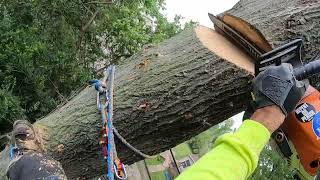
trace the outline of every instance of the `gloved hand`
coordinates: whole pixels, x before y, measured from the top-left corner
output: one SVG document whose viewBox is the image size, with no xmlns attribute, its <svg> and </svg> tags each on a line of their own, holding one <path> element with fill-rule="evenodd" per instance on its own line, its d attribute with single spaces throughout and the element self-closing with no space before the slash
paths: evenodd
<svg viewBox="0 0 320 180">
<path fill-rule="evenodd" d="M 301 81 L 296 80 L 293 74 L 293 70 L 292 65 L 287 63 L 284 63 L 278 66 L 272 66 L 259 74 L 254 80 L 254 90 L 253 92 L 255 97 L 255 101 L 258 109 L 264 107 L 273 105 L 277 105 L 281 109 L 285 116 L 292 111 L 293 111 L 297 104 L 303 96 L 307 88 L 307 85 Z"/>
</svg>

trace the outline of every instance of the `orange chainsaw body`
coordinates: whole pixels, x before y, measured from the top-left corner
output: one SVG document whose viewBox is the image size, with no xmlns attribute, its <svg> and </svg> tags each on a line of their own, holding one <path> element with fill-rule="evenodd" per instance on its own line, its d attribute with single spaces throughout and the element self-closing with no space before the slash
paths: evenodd
<svg viewBox="0 0 320 180">
<path fill-rule="evenodd" d="M 320 95 L 319 91 L 314 88 L 309 86 L 308 90 L 303 98 L 298 104 L 295 110 L 289 114 L 281 128 L 288 138 L 292 143 L 299 156 L 300 161 L 306 172 L 312 176 L 316 175 L 319 167 L 320 152 Z"/>
</svg>

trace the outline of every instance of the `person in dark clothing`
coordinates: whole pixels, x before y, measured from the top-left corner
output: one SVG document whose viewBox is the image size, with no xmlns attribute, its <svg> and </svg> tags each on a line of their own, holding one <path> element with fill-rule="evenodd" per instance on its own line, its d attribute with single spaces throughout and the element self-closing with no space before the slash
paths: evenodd
<svg viewBox="0 0 320 180">
<path fill-rule="evenodd" d="M 11 180 L 63 180 L 67 179 L 64 171 L 60 163 L 44 153 L 43 149 L 35 131 L 32 125 L 27 121 L 23 120 L 19 120 L 14 123 L 13 127 L 13 131 L 11 137 L 10 162 L 8 166 L 7 173 L 7 177 Z"/>
</svg>

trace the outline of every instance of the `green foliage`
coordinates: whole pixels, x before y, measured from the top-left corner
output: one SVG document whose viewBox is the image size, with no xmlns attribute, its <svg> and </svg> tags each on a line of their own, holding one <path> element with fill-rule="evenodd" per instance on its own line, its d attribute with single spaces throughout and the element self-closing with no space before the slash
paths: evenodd
<svg viewBox="0 0 320 180">
<path fill-rule="evenodd" d="M 152 0 L 148 0 L 144 1 L 123 1 L 123 3 L 108 7 L 101 10 L 101 16 L 98 21 L 97 29 L 103 33 L 102 36 L 104 39 L 104 47 L 108 52 L 106 56 L 116 62 L 122 59 L 130 56 L 141 49 L 146 44 L 153 43 L 157 43 L 171 37 L 182 30 L 179 22 L 180 18 L 178 15 L 177 18 L 173 23 L 167 21 L 167 19 L 159 12 L 163 7 L 162 1 Z"/>
<path fill-rule="evenodd" d="M 184 158 L 191 154 L 192 154 L 192 152 L 190 147 L 187 143 L 184 143 L 180 144 L 174 148 L 173 147 L 175 154 L 175 158 L 179 160 L 180 159 Z"/>
<path fill-rule="evenodd" d="M 166 178 L 164 172 L 165 171 L 159 171 L 157 172 L 152 172 L 151 175 L 151 179 L 154 180 L 166 180 Z"/>
<path fill-rule="evenodd" d="M 63 14 L 54 16 L 54 3 L 50 3 L 46 4 L 42 1 L 29 1 L 23 2 L 13 0 L 7 3 L 1 3 L 0 30 L 0 85 L 11 87 L 12 94 L 18 97 L 27 117 L 33 120 L 39 118 L 52 110 L 56 105 L 60 103 L 64 96 L 69 95 L 72 90 L 78 87 L 87 80 L 90 75 L 88 69 L 84 66 L 79 66 L 77 62 L 76 55 L 77 50 L 76 45 L 76 34 L 63 16 Z"/>
<path fill-rule="evenodd" d="M 22 118 L 24 114 L 24 110 L 21 108 L 20 103 L 17 97 L 14 97 L 8 90 L 4 89 L 0 89 L 0 131 L 2 131 L 2 132 L 9 128 L 13 124 L 14 120 L 18 118 Z"/>
<path fill-rule="evenodd" d="M 195 27 L 199 25 L 199 23 L 191 20 L 191 21 L 185 23 L 184 25 L 184 29 L 194 28 Z"/>
<path fill-rule="evenodd" d="M 170 22 L 159 12 L 163 7 L 163 0 L 144 0 L 140 1 L 124 0 L 115 0 L 112 4 L 100 3 L 93 3 L 87 0 L 82 1 L 66 0 L 49 1 L 35 0 L 20 1 L 16 0 L 0 0 L 0 74 L 1 102 L 3 106 L 0 110 L 1 114 L 0 121 L 3 125 L 0 130 L 1 134 L 10 131 L 8 128 L 13 120 L 24 115 L 29 119 L 33 121 L 47 114 L 62 102 L 66 102 L 69 96 L 96 75 L 93 64 L 98 60 L 104 60 L 106 65 L 111 62 L 117 64 L 122 60 L 140 50 L 147 43 L 157 43 L 174 35 L 182 30 L 178 16 L 175 22 Z"/>
<path fill-rule="evenodd" d="M 198 154 L 201 156 L 202 156 L 213 148 L 213 145 L 216 139 L 216 138 L 225 133 L 231 132 L 231 128 L 233 124 L 233 120 L 231 119 L 229 119 L 219 124 L 212 127 L 206 131 L 203 132 L 187 141 L 188 145 L 190 146 L 191 150 L 194 154 Z"/>
<path fill-rule="evenodd" d="M 261 153 L 258 166 L 254 173 L 250 179 L 255 180 L 276 180 L 283 179 L 290 180 L 290 179 L 294 180 L 294 171 L 290 170 L 288 164 L 276 151 L 272 150 L 270 146 L 268 145 L 267 144 Z"/>
</svg>

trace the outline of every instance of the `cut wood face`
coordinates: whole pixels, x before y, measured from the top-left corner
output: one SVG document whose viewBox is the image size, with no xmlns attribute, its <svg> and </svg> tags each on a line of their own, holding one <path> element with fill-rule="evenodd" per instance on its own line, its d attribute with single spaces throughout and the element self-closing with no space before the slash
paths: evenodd
<svg viewBox="0 0 320 180">
<path fill-rule="evenodd" d="M 252 74 L 254 74 L 254 66 L 253 59 L 244 52 L 239 48 L 233 44 L 226 38 L 214 30 L 203 26 L 199 26 L 196 28 L 196 32 L 197 36 L 204 46 L 217 55 L 223 59 L 228 61 L 245 70 Z"/>
<path fill-rule="evenodd" d="M 272 48 L 268 41 L 267 41 L 262 33 L 256 28 L 252 25 L 240 18 L 227 13 L 226 13 L 222 16 L 222 20 L 228 25 L 234 29 L 239 33 L 247 40 L 249 41 L 254 45 L 263 53 L 264 53 L 268 52 L 272 50 Z"/>
</svg>

